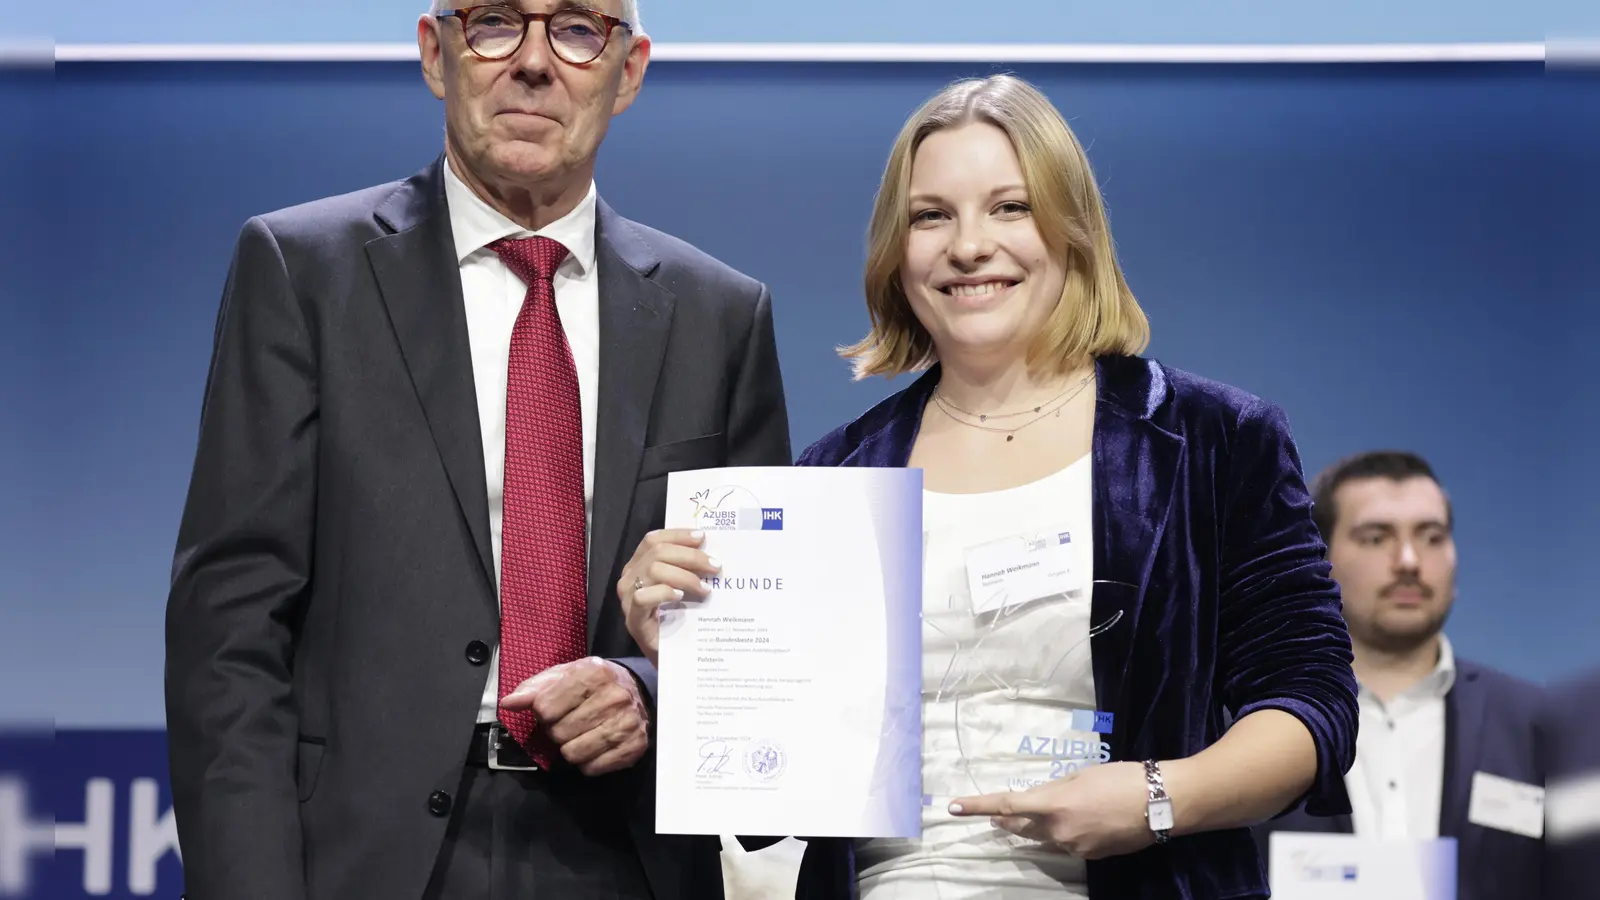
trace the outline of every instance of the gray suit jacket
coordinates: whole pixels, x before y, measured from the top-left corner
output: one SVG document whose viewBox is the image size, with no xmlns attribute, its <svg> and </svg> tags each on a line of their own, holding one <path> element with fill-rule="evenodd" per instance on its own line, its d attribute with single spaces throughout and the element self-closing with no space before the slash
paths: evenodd
<svg viewBox="0 0 1600 900">
<path fill-rule="evenodd" d="M 1468 814 L 1473 776 L 1479 771 L 1539 786 L 1546 780 L 1538 748 L 1536 721 L 1543 704 L 1540 687 L 1458 656 L 1456 681 L 1446 697 L 1445 751 L 1439 834 L 1458 839 L 1458 896 L 1459 900 L 1529 900 L 1537 896 L 1542 877 L 1542 841 L 1470 823 Z M 1353 822 L 1349 815 L 1319 818 L 1297 811 L 1254 828 L 1264 862 L 1272 831 L 1336 833 L 1353 834 Z"/>
<path fill-rule="evenodd" d="M 418 897 L 427 882 L 448 823 L 429 799 L 457 789 L 487 672 L 474 642 L 494 643 L 498 630 L 483 457 L 460 282 L 443 191 L 441 160 L 410 179 L 253 218 L 242 231 L 222 298 L 189 492 L 178 540 L 167 612 L 166 695 L 172 784 L 188 894 L 198 900 Z M 792 459 L 767 288 L 674 238 L 624 219 L 601 203 L 597 223 L 601 351 L 588 604 L 589 650 L 630 666 L 653 694 L 655 674 L 626 633 L 614 586 L 636 543 L 663 520 L 667 472 L 725 465 L 788 465 Z M 717 840 L 654 835 L 653 754 L 625 773 L 591 780 L 594 799 L 628 820 L 657 899 L 721 897 Z"/>
</svg>

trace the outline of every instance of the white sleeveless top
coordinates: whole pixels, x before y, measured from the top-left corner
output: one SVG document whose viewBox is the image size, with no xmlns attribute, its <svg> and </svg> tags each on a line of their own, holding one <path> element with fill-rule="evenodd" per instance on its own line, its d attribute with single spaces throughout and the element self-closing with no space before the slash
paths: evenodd
<svg viewBox="0 0 1600 900">
<path fill-rule="evenodd" d="M 923 831 L 921 839 L 873 839 L 857 843 L 858 877 L 862 900 L 1067 900 L 1087 898 L 1083 860 L 993 828 L 987 817 L 957 818 L 945 811 L 954 797 L 1026 788 L 1106 758 L 1109 751 L 1091 730 L 1095 700 L 1089 641 L 1093 561 L 1091 462 L 1087 455 L 1066 468 L 1028 485 L 978 495 L 924 492 L 925 559 L 923 609 Z M 1037 598 L 994 594 L 984 587 L 975 605 L 968 585 L 968 549 L 1011 538 L 997 565 L 993 549 L 974 558 L 974 569 L 990 570 L 1009 561 L 1035 559 L 1027 553 L 1047 553 L 1071 569 L 1070 590 Z"/>
</svg>

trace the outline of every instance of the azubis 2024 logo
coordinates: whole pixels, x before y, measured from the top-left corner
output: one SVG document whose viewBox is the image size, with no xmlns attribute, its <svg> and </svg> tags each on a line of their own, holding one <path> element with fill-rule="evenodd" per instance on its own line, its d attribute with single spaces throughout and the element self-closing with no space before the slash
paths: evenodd
<svg viewBox="0 0 1600 900">
<path fill-rule="evenodd" d="M 752 492 L 742 486 L 725 486 L 696 492 L 689 499 L 694 506 L 693 518 L 697 529 L 722 531 L 783 530 L 784 512 L 783 507 L 764 507 Z"/>
</svg>

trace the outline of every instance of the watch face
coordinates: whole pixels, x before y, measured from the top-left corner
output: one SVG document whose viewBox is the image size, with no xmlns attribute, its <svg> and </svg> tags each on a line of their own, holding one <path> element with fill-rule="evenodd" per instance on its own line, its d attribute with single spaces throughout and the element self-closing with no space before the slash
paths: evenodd
<svg viewBox="0 0 1600 900">
<path fill-rule="evenodd" d="M 1170 800 L 1149 801 L 1148 810 L 1149 827 L 1154 831 L 1168 831 L 1174 827 L 1172 806 Z"/>
</svg>

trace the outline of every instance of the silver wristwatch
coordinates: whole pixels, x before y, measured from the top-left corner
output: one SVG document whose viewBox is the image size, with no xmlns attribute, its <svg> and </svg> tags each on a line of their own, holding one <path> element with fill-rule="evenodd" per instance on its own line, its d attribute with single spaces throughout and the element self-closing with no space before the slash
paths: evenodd
<svg viewBox="0 0 1600 900">
<path fill-rule="evenodd" d="M 1146 816 L 1148 825 L 1153 833 L 1158 844 L 1166 843 L 1170 838 L 1170 832 L 1174 825 L 1172 802 L 1165 790 L 1159 763 L 1153 760 L 1145 760 L 1144 766 L 1148 792 L 1148 798 Z"/>
</svg>

